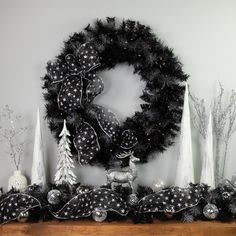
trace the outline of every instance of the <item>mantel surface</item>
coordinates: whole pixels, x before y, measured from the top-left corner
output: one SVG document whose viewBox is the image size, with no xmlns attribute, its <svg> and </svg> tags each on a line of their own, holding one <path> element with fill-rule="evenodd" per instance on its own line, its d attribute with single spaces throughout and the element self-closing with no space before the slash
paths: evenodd
<svg viewBox="0 0 236 236">
<path fill-rule="evenodd" d="M 164 222 L 156 221 L 152 224 L 134 224 L 130 221 L 97 223 L 92 221 L 84 220 L 82 221 L 65 221 L 61 222 L 57 221 L 42 222 L 36 223 L 11 223 L 1 226 L 0 227 L 0 235 L 3 236 L 51 236 L 90 236 L 94 235 L 99 236 L 132 236 L 136 235 L 141 236 L 153 235 L 158 236 L 230 236 L 236 236 L 236 222 L 226 223 L 203 221 L 199 221 L 191 223 L 183 223 L 172 221 L 168 221 Z"/>
</svg>

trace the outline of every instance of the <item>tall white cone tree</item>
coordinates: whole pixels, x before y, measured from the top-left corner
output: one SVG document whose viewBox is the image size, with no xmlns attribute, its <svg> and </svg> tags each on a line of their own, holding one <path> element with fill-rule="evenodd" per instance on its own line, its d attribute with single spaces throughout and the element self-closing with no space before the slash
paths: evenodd
<svg viewBox="0 0 236 236">
<path fill-rule="evenodd" d="M 37 110 L 37 119 L 35 131 L 35 137 L 34 144 L 33 159 L 32 163 L 31 180 L 31 184 L 35 184 L 40 185 L 44 187 L 46 186 L 46 174 L 44 158 L 43 151 L 43 147 L 41 129 L 40 114 L 39 107 Z"/>
<path fill-rule="evenodd" d="M 194 183 L 194 175 L 193 162 L 192 149 L 191 128 L 190 112 L 189 105 L 189 95 L 187 82 L 185 88 L 184 102 L 182 118 L 181 125 L 180 146 L 179 156 L 178 159 L 177 163 L 176 180 L 175 185 L 181 187 L 187 187 L 190 183 Z"/>
<path fill-rule="evenodd" d="M 70 143 L 71 143 L 68 137 L 70 134 L 66 126 L 66 122 L 64 119 L 64 123 L 63 128 L 59 136 L 62 139 L 60 139 L 58 147 L 59 151 L 59 160 L 56 168 L 56 172 L 54 180 L 57 185 L 61 184 L 65 184 L 72 185 L 76 183 L 76 177 L 72 170 L 74 168 L 74 164 L 70 148 Z"/>
<path fill-rule="evenodd" d="M 202 169 L 200 181 L 202 183 L 204 183 L 208 185 L 213 188 L 215 188 L 215 183 L 214 166 L 213 147 L 213 143 L 212 124 L 212 116 L 210 111 L 209 118 L 209 119 L 206 131 L 206 137 L 204 140 L 204 152 L 202 164 Z"/>
</svg>

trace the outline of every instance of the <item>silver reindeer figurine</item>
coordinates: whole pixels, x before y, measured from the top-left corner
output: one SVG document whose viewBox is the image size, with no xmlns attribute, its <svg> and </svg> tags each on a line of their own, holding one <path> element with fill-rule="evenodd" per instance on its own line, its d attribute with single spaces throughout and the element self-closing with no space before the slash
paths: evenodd
<svg viewBox="0 0 236 236">
<path fill-rule="evenodd" d="M 128 184 L 131 188 L 133 194 L 133 182 L 136 178 L 137 176 L 137 172 L 135 162 L 141 161 L 140 160 L 140 159 L 134 156 L 132 151 L 127 151 L 129 152 L 124 152 L 115 156 L 120 159 L 122 159 L 128 157 L 129 157 L 129 167 L 125 167 L 121 169 L 111 169 L 107 171 L 107 183 L 110 184 L 111 184 L 111 188 L 114 189 L 114 185 L 116 184 L 117 185 Z"/>
</svg>

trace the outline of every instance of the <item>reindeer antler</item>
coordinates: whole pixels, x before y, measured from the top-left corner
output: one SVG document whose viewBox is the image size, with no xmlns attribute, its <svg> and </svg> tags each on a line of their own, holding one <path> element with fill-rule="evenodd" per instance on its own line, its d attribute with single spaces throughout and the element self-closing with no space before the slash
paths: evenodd
<svg viewBox="0 0 236 236">
<path fill-rule="evenodd" d="M 123 153 L 117 154 L 116 155 L 117 158 L 122 159 L 132 155 L 133 153 L 133 151 L 124 151 Z"/>
</svg>

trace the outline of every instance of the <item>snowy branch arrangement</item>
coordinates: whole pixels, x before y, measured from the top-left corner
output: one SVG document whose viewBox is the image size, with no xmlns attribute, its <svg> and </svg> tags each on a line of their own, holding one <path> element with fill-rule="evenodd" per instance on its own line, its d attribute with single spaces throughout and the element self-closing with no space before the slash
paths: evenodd
<svg viewBox="0 0 236 236">
<path fill-rule="evenodd" d="M 215 175 L 216 183 L 218 183 L 223 179 L 225 170 L 225 164 L 226 166 L 228 148 L 230 139 L 236 129 L 236 93 L 233 89 L 228 100 L 227 99 L 226 92 L 221 84 L 218 85 L 220 89 L 218 95 L 213 99 L 212 103 L 211 108 L 213 123 L 213 129 L 215 140 Z M 207 118 L 205 102 L 203 99 L 199 99 L 191 94 L 192 106 L 193 110 L 192 121 L 195 128 L 196 128 L 205 140 L 206 137 Z"/>
<path fill-rule="evenodd" d="M 213 125 L 215 134 L 216 142 L 216 180 L 219 182 L 224 176 L 226 162 L 229 142 L 231 137 L 234 132 L 236 128 L 236 94 L 234 90 L 231 91 L 230 97 L 228 101 L 224 101 L 226 96 L 225 91 L 221 84 L 220 85 L 220 90 L 219 94 L 213 101 L 212 111 L 213 117 Z M 224 145 L 224 152 L 222 157 L 222 159 L 220 154 L 221 152 L 221 145 L 222 141 Z M 222 162 L 222 168 L 220 168 L 221 164 Z"/>
<path fill-rule="evenodd" d="M 200 99 L 195 96 L 192 94 L 190 94 L 190 97 L 192 101 L 193 106 L 192 107 L 193 113 L 191 117 L 193 125 L 199 132 L 205 140 L 206 136 L 207 118 L 205 102 L 204 99 Z"/>
<path fill-rule="evenodd" d="M 15 115 L 14 110 L 10 109 L 8 105 L 6 105 L 2 110 L 0 113 L 0 134 L 1 138 L 0 141 L 3 142 L 7 145 L 7 153 L 13 161 L 13 162 L 15 166 L 16 170 L 19 170 L 20 165 L 23 152 L 26 141 L 23 139 L 24 135 L 28 128 L 23 126 L 19 126 L 19 124 L 22 119 L 22 117 L 18 115 Z"/>
</svg>

